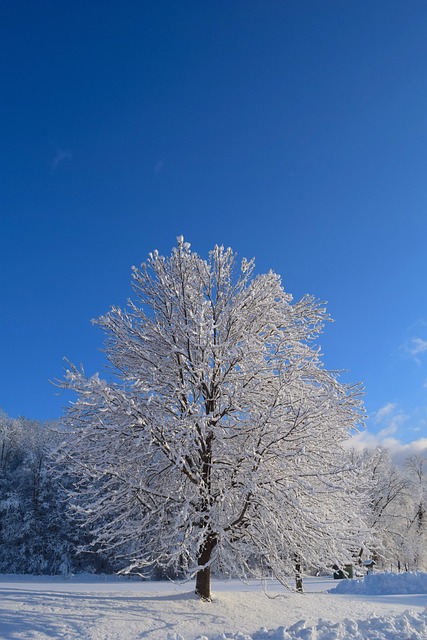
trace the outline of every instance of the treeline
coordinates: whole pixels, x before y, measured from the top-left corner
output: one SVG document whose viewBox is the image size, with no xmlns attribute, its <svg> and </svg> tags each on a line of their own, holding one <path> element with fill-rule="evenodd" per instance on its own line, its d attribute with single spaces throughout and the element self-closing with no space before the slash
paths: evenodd
<svg viewBox="0 0 427 640">
<path fill-rule="evenodd" d="M 427 570 L 427 459 L 422 455 L 411 455 L 399 465 L 393 463 L 387 449 L 367 450 L 360 454 L 354 454 L 355 460 L 364 470 L 365 484 L 362 494 L 365 503 L 366 521 L 371 532 L 371 540 L 369 544 L 371 554 L 381 568 L 396 570 Z"/>
<path fill-rule="evenodd" d="M 113 572 L 125 565 L 126 550 L 109 551 L 92 545 L 91 527 L 79 518 L 79 510 L 70 507 L 79 503 L 79 496 L 74 494 L 75 480 L 68 471 L 63 457 L 59 468 L 57 461 L 61 443 L 68 435 L 57 426 L 23 418 L 13 419 L 2 413 L 0 417 L 0 572 L 55 575 L 87 571 L 92 572 Z M 394 464 L 385 449 L 353 454 L 353 463 L 362 467 L 365 480 L 359 497 L 372 536 L 356 557 L 348 560 L 355 562 L 372 556 L 381 568 L 399 570 L 427 570 L 427 462 L 423 456 L 411 456 L 401 465 Z"/>
<path fill-rule="evenodd" d="M 66 468 L 58 469 L 56 462 L 56 453 L 63 434 L 53 425 L 23 418 L 13 419 L 1 412 L 0 417 L 0 573 L 42 574 L 51 575 L 85 571 L 112 571 L 112 566 L 102 554 L 81 552 L 90 542 L 90 533 L 79 523 L 77 515 L 69 507 L 68 493 L 73 485 L 73 478 L 68 475 Z"/>
</svg>

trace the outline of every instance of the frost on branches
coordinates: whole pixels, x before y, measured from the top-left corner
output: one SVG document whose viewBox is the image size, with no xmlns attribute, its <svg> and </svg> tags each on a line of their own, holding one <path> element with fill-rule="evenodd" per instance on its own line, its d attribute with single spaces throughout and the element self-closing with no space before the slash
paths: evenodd
<svg viewBox="0 0 427 640">
<path fill-rule="evenodd" d="M 341 444 L 363 416 L 360 385 L 348 386 L 338 383 L 336 374 L 324 370 L 315 342 L 328 318 L 323 305 L 308 295 L 293 305 L 275 272 L 254 276 L 254 262 L 243 259 L 239 267 L 234 251 L 216 245 L 206 261 L 190 250 L 190 245 L 180 237 L 169 258 L 154 252 L 140 268 L 133 268 L 134 299 L 126 310 L 115 308 L 95 321 L 107 334 L 106 352 L 116 379 L 110 383 L 71 367 L 63 385 L 77 392 L 78 400 L 67 412 L 66 422 L 73 435 L 67 449 L 68 461 L 81 476 L 76 489 L 80 506 L 100 545 L 120 552 L 126 547 L 132 555 L 128 571 L 154 566 L 176 571 L 181 575 L 196 575 L 196 593 L 209 600 L 211 565 L 220 571 L 245 577 L 268 570 L 280 579 L 297 574 L 309 567 L 321 568 L 349 561 L 349 554 L 361 546 L 363 529 L 353 491 L 357 477 Z"/>
</svg>

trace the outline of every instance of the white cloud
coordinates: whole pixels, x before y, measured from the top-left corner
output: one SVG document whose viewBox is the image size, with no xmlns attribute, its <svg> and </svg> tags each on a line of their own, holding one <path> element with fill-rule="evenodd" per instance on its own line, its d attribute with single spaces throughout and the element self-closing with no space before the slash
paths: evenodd
<svg viewBox="0 0 427 640">
<path fill-rule="evenodd" d="M 396 403 L 390 402 L 383 406 L 376 412 L 372 416 L 374 424 L 380 424 L 382 428 L 377 433 L 373 433 L 368 429 L 361 431 L 350 438 L 346 444 L 349 448 L 353 448 L 358 451 L 365 449 L 371 449 L 382 448 L 387 449 L 392 457 L 396 462 L 400 462 L 411 455 L 421 453 L 427 456 L 427 437 L 420 437 L 408 443 L 402 442 L 396 434 L 402 426 L 406 423 L 405 428 L 406 435 L 411 431 L 425 433 L 427 423 L 424 417 L 424 412 L 420 412 L 417 408 L 408 415 L 401 411 Z M 408 422 L 415 424 L 408 428 Z"/>
<path fill-rule="evenodd" d="M 376 411 L 373 415 L 373 423 L 382 425 L 381 429 L 378 433 L 378 438 L 383 439 L 396 433 L 401 426 L 408 418 L 408 416 L 401 412 L 397 414 L 398 404 L 391 402 L 389 402 Z"/>
<path fill-rule="evenodd" d="M 395 403 L 389 402 L 378 410 L 374 415 L 373 418 L 376 423 L 381 422 L 383 421 L 385 417 L 389 416 L 392 412 L 393 413 L 397 406 Z"/>
<path fill-rule="evenodd" d="M 399 439 L 390 437 L 384 437 L 379 434 L 374 434 L 366 430 L 353 435 L 346 443 L 346 448 L 353 449 L 357 451 L 361 451 L 365 449 L 372 449 L 383 448 L 388 450 L 391 456 L 396 463 L 400 463 L 410 455 L 419 454 L 427 455 L 427 437 L 420 438 L 409 443 L 402 443 Z"/>
<path fill-rule="evenodd" d="M 421 338 L 412 338 L 410 342 L 412 346 L 408 347 L 409 352 L 413 355 L 417 355 L 420 353 L 427 351 L 427 341 Z"/>
<path fill-rule="evenodd" d="M 427 351 L 427 340 L 419 337 L 414 337 L 407 341 L 406 341 L 402 348 L 410 357 L 412 357 L 417 364 L 420 364 L 420 360 L 418 356 L 419 356 Z"/>
<path fill-rule="evenodd" d="M 398 413 L 391 418 L 390 423 L 379 432 L 379 436 L 384 437 L 390 435 L 396 432 L 403 424 L 403 423 L 407 421 L 409 417 L 403 413 Z"/>
<path fill-rule="evenodd" d="M 375 434 L 372 433 L 367 430 L 363 430 L 351 436 L 345 443 L 345 447 L 348 449 L 353 449 L 357 451 L 362 451 L 365 449 L 375 449 L 382 446 L 380 438 Z"/>
<path fill-rule="evenodd" d="M 379 438 L 384 438 L 396 433 L 396 432 L 398 428 L 399 424 L 395 419 L 389 426 L 382 429 L 378 434 Z"/>
</svg>

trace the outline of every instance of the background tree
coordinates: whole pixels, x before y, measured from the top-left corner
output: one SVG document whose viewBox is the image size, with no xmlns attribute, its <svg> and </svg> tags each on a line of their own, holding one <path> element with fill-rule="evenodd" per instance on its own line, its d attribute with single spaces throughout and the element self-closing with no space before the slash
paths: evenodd
<svg viewBox="0 0 427 640">
<path fill-rule="evenodd" d="M 324 370 L 315 342 L 328 318 L 323 305 L 309 295 L 292 305 L 292 297 L 284 291 L 279 276 L 271 272 L 254 277 L 254 262 L 243 259 L 239 269 L 233 251 L 216 246 L 205 262 L 181 238 L 168 259 L 154 252 L 140 269 L 133 268 L 134 299 L 126 311 L 116 307 L 95 322 L 108 334 L 105 349 L 114 377 L 108 382 L 96 375 L 88 379 L 83 372 L 70 365 L 64 386 L 77 392 L 77 400 L 64 419 L 74 435 L 63 450 L 74 473 L 81 473 L 77 488 L 80 510 L 85 512 L 98 544 L 132 556 L 127 570 L 157 565 L 196 575 L 196 593 L 209 600 L 211 563 L 236 575 L 247 576 L 262 564 L 281 579 L 295 571 L 295 557 L 299 566 L 324 566 L 348 560 L 348 553 L 360 545 L 363 526 L 353 496 L 356 471 L 340 444 L 362 419 L 361 387 L 340 384 L 335 373 Z"/>
<path fill-rule="evenodd" d="M 402 548 L 406 538 L 407 506 L 410 492 L 411 482 L 404 470 L 392 462 L 389 452 L 385 449 L 380 448 L 373 450 L 366 450 L 356 456 L 355 462 L 359 465 L 363 480 L 360 486 L 360 501 L 364 504 L 363 508 L 366 514 L 366 522 L 370 529 L 369 555 L 381 566 L 389 568 L 391 564 L 397 567 L 400 561 L 404 562 L 404 554 Z M 359 561 L 361 561 L 366 548 L 362 547 L 359 552 Z"/>
<path fill-rule="evenodd" d="M 427 567 L 427 555 L 426 551 L 427 535 L 427 460 L 421 455 L 412 455 L 405 460 L 404 466 L 410 485 L 410 495 L 407 504 L 407 529 L 405 538 L 404 549 L 409 567 L 416 570 L 425 570 Z"/>
<path fill-rule="evenodd" d="M 52 471 L 56 434 L 48 424 L 23 418 L 13 419 L 2 413 L 0 417 L 0 572 L 11 573 L 55 574 L 69 572 L 78 566 L 75 556 L 76 547 L 79 543 L 79 532 L 75 530 L 66 513 L 66 494 Z"/>
</svg>

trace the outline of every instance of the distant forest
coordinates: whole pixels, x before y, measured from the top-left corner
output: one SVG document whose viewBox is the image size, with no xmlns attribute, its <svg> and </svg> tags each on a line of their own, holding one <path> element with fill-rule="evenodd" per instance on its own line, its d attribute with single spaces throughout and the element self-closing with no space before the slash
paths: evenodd
<svg viewBox="0 0 427 640">
<path fill-rule="evenodd" d="M 56 465 L 56 455 L 63 436 L 55 424 L 49 424 L 23 418 L 13 419 L 2 413 L 0 417 L 0 573 L 65 575 L 74 572 L 110 572 L 115 568 L 101 553 L 85 552 L 81 549 L 90 543 L 90 534 L 78 520 L 77 514 L 70 509 L 68 494 L 73 485 L 73 478 L 67 474 L 67 470 Z"/>
<path fill-rule="evenodd" d="M 58 466 L 60 449 L 68 434 L 59 425 L 20 418 L 13 419 L 2 413 L 0 417 L 0 573 L 46 574 L 51 575 L 84 572 L 112 573 L 119 570 L 127 564 L 133 549 L 104 549 L 98 542 L 94 546 L 91 528 L 79 514 L 79 497 L 75 492 L 75 479 L 68 471 L 63 459 Z M 361 489 L 360 501 L 365 505 L 366 519 L 370 527 L 371 537 L 369 544 L 370 553 L 380 568 L 393 569 L 426 570 L 427 498 L 427 462 L 422 456 L 412 456 L 401 465 L 394 465 L 386 450 L 366 451 L 362 453 L 352 452 L 353 459 L 364 471 L 367 489 Z M 159 571 L 154 573 L 156 578 L 162 577 Z M 359 560 L 355 551 L 353 562 Z"/>
</svg>

